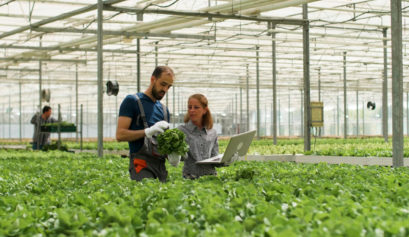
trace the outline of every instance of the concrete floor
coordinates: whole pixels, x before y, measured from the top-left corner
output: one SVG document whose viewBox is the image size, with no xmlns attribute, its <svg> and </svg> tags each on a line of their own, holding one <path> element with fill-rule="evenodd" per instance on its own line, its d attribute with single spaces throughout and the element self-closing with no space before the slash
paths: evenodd
<svg viewBox="0 0 409 237">
<path fill-rule="evenodd" d="M 356 157 L 334 156 L 323 156 L 305 155 L 298 154 L 294 155 L 248 155 L 247 157 L 243 157 L 239 160 L 256 161 L 278 161 L 285 162 L 308 163 L 318 163 L 322 162 L 330 164 L 343 164 L 366 165 L 373 165 L 388 166 L 392 166 L 392 157 Z M 409 166 L 409 159 L 404 157 L 404 166 Z"/>
</svg>

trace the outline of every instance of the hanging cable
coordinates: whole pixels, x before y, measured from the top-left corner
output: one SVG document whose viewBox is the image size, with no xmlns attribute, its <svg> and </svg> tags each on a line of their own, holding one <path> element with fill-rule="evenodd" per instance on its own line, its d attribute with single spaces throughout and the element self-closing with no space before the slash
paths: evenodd
<svg viewBox="0 0 409 237">
<path fill-rule="evenodd" d="M 108 17 L 103 19 L 103 21 L 106 21 L 111 19 L 117 16 L 123 12 L 118 12 Z M 82 30 L 86 30 L 88 28 L 92 25 L 92 23 L 96 22 L 96 19 L 94 19 L 90 21 L 87 25 L 82 28 Z"/>
<path fill-rule="evenodd" d="M 146 6 L 142 9 L 142 12 L 146 9 L 151 6 L 155 6 L 161 8 L 166 8 L 171 6 L 177 3 L 179 0 L 175 0 L 175 1 L 167 5 L 165 5 L 163 6 L 151 3 Z"/>
<path fill-rule="evenodd" d="M 16 1 L 14 0 L 8 0 L 10 1 L 0 4 L 0 7 L 5 6 L 3 5 L 8 5 L 10 3 Z"/>
<path fill-rule="evenodd" d="M 31 5 L 31 1 L 29 0 L 29 25 L 31 25 L 31 21 L 32 15 L 34 8 L 36 2 L 34 0 L 32 7 Z"/>
</svg>

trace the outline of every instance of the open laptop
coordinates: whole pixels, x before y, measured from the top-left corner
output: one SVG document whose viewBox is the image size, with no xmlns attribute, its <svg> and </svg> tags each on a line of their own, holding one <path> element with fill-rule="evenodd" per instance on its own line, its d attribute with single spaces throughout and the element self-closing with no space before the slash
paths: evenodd
<svg viewBox="0 0 409 237">
<path fill-rule="evenodd" d="M 228 163 L 233 159 L 235 155 L 242 156 L 246 155 L 247 152 L 251 144 L 256 132 L 256 130 L 252 130 L 247 132 L 235 135 L 231 137 L 227 146 L 224 154 L 220 154 L 214 157 L 209 158 L 201 161 L 197 161 L 196 164 L 213 164 Z"/>
</svg>

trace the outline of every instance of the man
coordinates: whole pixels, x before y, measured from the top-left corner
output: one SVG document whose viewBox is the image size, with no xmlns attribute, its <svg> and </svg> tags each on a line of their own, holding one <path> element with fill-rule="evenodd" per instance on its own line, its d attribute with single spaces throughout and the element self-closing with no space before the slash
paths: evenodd
<svg viewBox="0 0 409 237">
<path fill-rule="evenodd" d="M 34 129 L 33 142 L 32 146 L 33 150 L 41 150 L 45 144 L 50 144 L 50 133 L 48 132 L 41 132 L 40 129 L 41 125 L 43 125 L 47 123 L 53 123 L 58 121 L 52 117 L 51 116 L 52 111 L 51 107 L 46 105 L 47 106 L 44 106 L 42 110 L 42 114 L 38 113 L 37 113 L 33 116 L 30 123 L 35 125 Z"/>
<path fill-rule="evenodd" d="M 129 168 L 130 176 L 132 180 L 140 181 L 145 178 L 157 178 L 162 182 L 166 182 L 168 172 L 165 166 L 166 155 L 160 155 L 157 151 L 155 136 L 162 132 L 169 127 L 169 110 L 159 101 L 164 97 L 166 93 L 173 84 L 174 80 L 174 72 L 170 67 L 164 66 L 157 66 L 153 72 L 150 80 L 150 84 L 144 93 L 140 92 L 135 95 L 128 95 L 121 104 L 120 108 L 116 134 L 117 141 L 128 141 L 130 152 L 130 161 Z"/>
</svg>

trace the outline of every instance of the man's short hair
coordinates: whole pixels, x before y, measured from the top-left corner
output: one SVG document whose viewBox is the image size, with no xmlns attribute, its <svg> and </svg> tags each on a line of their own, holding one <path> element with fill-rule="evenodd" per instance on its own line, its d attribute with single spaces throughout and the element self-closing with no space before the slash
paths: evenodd
<svg viewBox="0 0 409 237">
<path fill-rule="evenodd" d="M 153 72 L 152 75 L 153 76 L 156 78 L 160 78 L 163 72 L 167 72 L 171 74 L 173 76 L 174 76 L 174 72 L 173 71 L 170 67 L 166 66 L 157 66 Z"/>
<path fill-rule="evenodd" d="M 47 105 L 43 107 L 42 112 L 44 113 L 49 111 L 50 109 L 51 111 L 51 107 Z"/>
</svg>

